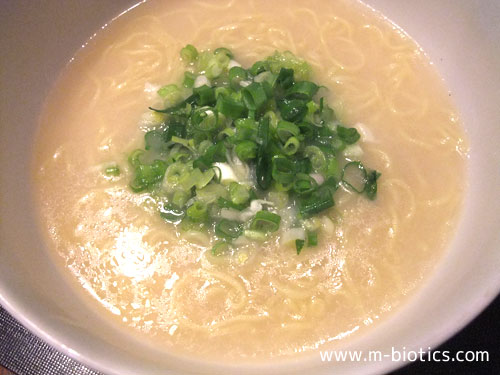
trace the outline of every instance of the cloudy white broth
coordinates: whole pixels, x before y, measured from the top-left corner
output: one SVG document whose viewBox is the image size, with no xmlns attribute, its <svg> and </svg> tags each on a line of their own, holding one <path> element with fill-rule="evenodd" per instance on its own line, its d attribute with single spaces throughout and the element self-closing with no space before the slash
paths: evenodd
<svg viewBox="0 0 500 375">
<path fill-rule="evenodd" d="M 62 73 L 47 101 L 35 147 L 34 190 L 39 206 L 40 222 L 55 262 L 81 296 L 111 322 L 146 342 L 171 352 L 218 361 L 279 358 L 328 347 L 363 333 L 398 309 L 430 274 L 444 253 L 458 221 L 464 192 L 467 145 L 458 115 L 443 84 L 425 54 L 412 39 L 377 12 L 356 1 L 251 0 L 247 1 L 157 1 L 151 0 L 122 15 L 91 39 Z M 289 51 L 312 66 L 311 80 L 322 86 L 321 92 L 342 125 L 356 128 L 361 136 L 354 151 L 363 164 L 381 173 L 376 198 L 372 201 L 340 184 L 334 196 L 335 206 L 317 215 L 318 244 L 297 252 L 294 245 L 280 241 L 280 231 L 267 241 L 243 244 L 230 254 L 212 255 L 214 240 L 204 232 L 182 231 L 158 215 L 156 198 L 147 192 L 135 193 L 128 187 L 134 172 L 127 159 L 132 150 L 144 147 L 144 136 L 154 116 L 148 107 L 164 108 L 156 89 L 168 84 L 181 82 L 186 66 L 178 52 L 189 43 L 201 50 L 228 47 L 244 69 L 278 51 Z M 109 166 L 120 168 L 117 176 L 104 173 Z"/>
</svg>

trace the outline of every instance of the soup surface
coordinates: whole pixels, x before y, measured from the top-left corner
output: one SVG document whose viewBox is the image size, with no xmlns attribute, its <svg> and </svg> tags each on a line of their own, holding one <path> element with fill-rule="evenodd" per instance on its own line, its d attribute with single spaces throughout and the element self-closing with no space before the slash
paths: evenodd
<svg viewBox="0 0 500 375">
<path fill-rule="evenodd" d="M 68 66 L 48 99 L 35 149 L 34 178 L 42 228 L 57 263 L 81 295 L 117 325 L 148 342 L 174 352 L 217 360 L 269 359 L 314 350 L 330 342 L 338 342 L 360 333 L 399 307 L 438 263 L 457 222 L 463 196 L 467 147 L 458 116 L 442 83 L 427 58 L 413 40 L 379 14 L 360 3 L 344 0 L 321 1 L 275 0 L 157 1 L 151 0 L 118 18 L 89 42 Z M 315 81 L 328 87 L 327 98 L 344 124 L 359 128 L 364 163 L 382 173 L 375 202 L 341 189 L 335 194 L 336 206 L 323 216 L 319 247 L 305 249 L 297 256 L 293 247 L 280 246 L 278 241 L 240 251 L 235 256 L 214 258 L 210 253 L 210 246 L 198 238 L 181 236 L 157 214 L 154 200 L 146 194 L 133 194 L 127 186 L 132 172 L 127 163 L 128 152 L 143 145 L 143 134 L 148 125 L 147 107 L 157 104 L 156 89 L 163 84 L 179 82 L 184 69 L 178 51 L 189 42 L 201 49 L 227 46 L 244 67 L 277 51 L 289 50 L 312 64 Z M 119 177 L 107 178 L 102 171 L 108 164 L 117 162 L 122 172 Z"/>
</svg>

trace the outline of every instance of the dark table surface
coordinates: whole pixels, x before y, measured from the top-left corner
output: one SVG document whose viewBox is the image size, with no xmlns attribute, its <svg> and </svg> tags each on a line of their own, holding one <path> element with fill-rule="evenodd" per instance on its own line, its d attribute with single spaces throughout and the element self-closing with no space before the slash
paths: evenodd
<svg viewBox="0 0 500 375">
<path fill-rule="evenodd" d="M 391 375 L 417 375 L 462 374 L 473 375 L 500 374 L 500 296 L 476 319 L 454 337 L 435 349 L 442 351 L 448 350 L 452 356 L 459 351 L 488 351 L 489 357 L 489 362 L 472 362 L 468 363 L 460 362 L 416 362 L 392 373 Z M 5 359 L 9 357 L 9 353 L 3 355 L 3 365 L 17 366 L 17 370 L 16 375 L 59 375 L 70 374 L 88 374 L 89 370 L 73 361 L 64 361 L 66 366 L 73 366 L 70 371 L 61 369 L 61 366 L 49 366 L 39 372 L 21 365 L 24 358 L 13 358 L 7 363 Z M 0 375 L 15 375 L 15 374 L 0 365 Z M 50 355 L 49 361 L 61 361 L 61 356 Z M 55 372 L 47 372 L 46 368 L 60 368 Z M 22 353 L 30 353 L 29 349 L 15 352 Z M 0 348 L 9 348 L 4 345 L 0 341 Z M 4 331 L 2 340 L 8 339 Z M 45 358 L 37 358 L 43 362 Z M 37 351 L 38 355 L 44 351 Z M 0 324 L 0 334 L 2 328 Z M 11 367 L 12 371 L 16 368 Z"/>
</svg>

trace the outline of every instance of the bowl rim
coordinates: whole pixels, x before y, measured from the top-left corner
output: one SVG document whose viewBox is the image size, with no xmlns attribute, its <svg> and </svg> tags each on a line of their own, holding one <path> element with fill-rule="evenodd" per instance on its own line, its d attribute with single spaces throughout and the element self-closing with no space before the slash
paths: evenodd
<svg viewBox="0 0 500 375">
<path fill-rule="evenodd" d="M 44 323 L 43 317 L 35 315 L 33 310 L 24 309 L 16 298 L 0 288 L 0 303 L 5 310 L 32 333 L 47 343 L 53 348 L 69 357 L 86 365 L 93 369 L 109 374 L 123 374 L 126 369 L 120 369 L 118 364 L 107 361 L 97 360 L 89 356 L 83 354 L 75 348 L 72 348 L 64 344 L 64 336 L 55 329 L 52 329 Z M 500 275 L 496 278 L 489 278 L 487 282 L 483 282 L 476 295 L 476 299 L 471 304 L 464 306 L 461 315 L 462 319 L 459 321 L 455 319 L 447 322 L 439 327 L 440 328 L 427 336 L 427 341 L 423 338 L 412 346 L 416 348 L 429 345 L 430 342 L 434 347 L 442 343 L 464 328 L 468 324 L 494 300 L 500 293 Z M 373 369 L 373 375 L 401 367 L 409 362 L 382 362 L 379 364 L 372 363 L 369 368 Z M 418 293 L 424 293 L 425 286 L 422 283 L 413 294 L 410 299 L 416 299 Z M 433 273 L 425 280 L 427 284 Z M 398 313 L 404 306 L 398 308 Z M 404 305 L 408 305 L 409 301 L 406 301 Z M 442 257 L 439 262 L 444 261 Z M 464 197 L 464 204 L 467 197 Z M 486 292 L 481 295 L 480 292 Z"/>
</svg>

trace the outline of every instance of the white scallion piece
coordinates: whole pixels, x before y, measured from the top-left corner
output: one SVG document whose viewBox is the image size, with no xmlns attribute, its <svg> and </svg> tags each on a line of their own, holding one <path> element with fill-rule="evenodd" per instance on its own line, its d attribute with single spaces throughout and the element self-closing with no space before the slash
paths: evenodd
<svg viewBox="0 0 500 375">
<path fill-rule="evenodd" d="M 210 86 L 211 86 L 210 80 L 204 75 L 201 75 L 197 76 L 194 82 L 194 88 L 198 88 L 205 85 Z"/>
<path fill-rule="evenodd" d="M 283 234 L 280 241 L 282 245 L 283 245 L 287 244 L 296 240 L 305 240 L 305 232 L 304 228 L 291 228 L 287 230 L 283 233 Z"/>
<path fill-rule="evenodd" d="M 243 66 L 241 64 L 234 60 L 230 60 L 228 64 L 228 69 L 231 69 L 233 67 L 239 67 Z"/>
</svg>

